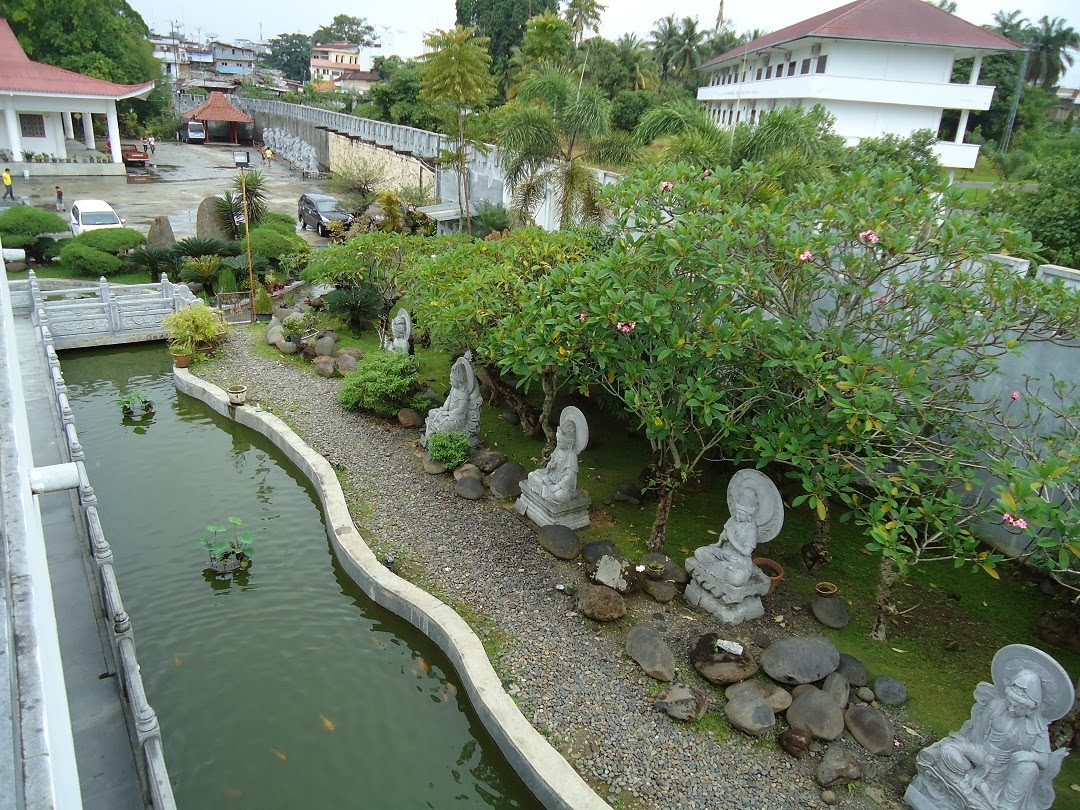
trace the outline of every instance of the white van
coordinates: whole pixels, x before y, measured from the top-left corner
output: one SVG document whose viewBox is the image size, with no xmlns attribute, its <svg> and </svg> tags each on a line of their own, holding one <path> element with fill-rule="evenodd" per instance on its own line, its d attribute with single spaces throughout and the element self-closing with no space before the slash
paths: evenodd
<svg viewBox="0 0 1080 810">
<path fill-rule="evenodd" d="M 179 138 L 182 142 L 189 143 L 205 143 L 206 139 L 206 133 L 204 125 L 201 121 L 192 120 L 182 123 L 179 132 Z"/>
<path fill-rule="evenodd" d="M 107 202 L 101 200 L 88 199 L 71 202 L 69 224 L 74 235 L 78 235 L 84 232 L 98 229 L 123 227 L 124 222 Z"/>
</svg>

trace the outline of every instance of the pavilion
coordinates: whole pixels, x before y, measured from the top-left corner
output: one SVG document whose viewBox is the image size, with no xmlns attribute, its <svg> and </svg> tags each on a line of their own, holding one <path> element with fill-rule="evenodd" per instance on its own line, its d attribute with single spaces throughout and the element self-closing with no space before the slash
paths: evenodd
<svg viewBox="0 0 1080 810">
<path fill-rule="evenodd" d="M 116 101 L 132 98 L 146 99 L 156 86 L 154 81 L 136 85 L 117 84 L 53 66 L 32 61 L 26 54 L 5 18 L 0 18 L 0 95 L 3 99 L 3 125 L 0 129 L 0 148 L 12 153 L 12 162 L 19 162 L 24 152 L 48 155 L 65 161 L 68 157 L 67 139 L 75 140 L 72 113 L 82 116 L 84 145 L 93 151 L 96 147 L 92 121 L 94 115 L 105 115 L 112 163 L 122 164 L 121 143 L 116 106 Z"/>
<path fill-rule="evenodd" d="M 194 108 L 182 114 L 183 119 L 201 121 L 206 129 L 206 141 L 210 142 L 210 122 L 225 122 L 230 124 L 231 143 L 239 143 L 237 124 L 254 124 L 252 118 L 232 105 L 221 92 L 214 91 L 209 94 L 208 99 Z"/>
</svg>

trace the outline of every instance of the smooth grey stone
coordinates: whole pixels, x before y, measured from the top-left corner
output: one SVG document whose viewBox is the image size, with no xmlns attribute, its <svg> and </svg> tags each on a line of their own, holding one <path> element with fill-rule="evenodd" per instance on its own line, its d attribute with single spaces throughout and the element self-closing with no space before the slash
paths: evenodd
<svg viewBox="0 0 1080 810">
<path fill-rule="evenodd" d="M 684 585 L 690 581 L 690 578 L 684 567 L 675 561 L 663 554 L 653 552 L 649 552 L 641 556 L 640 563 L 646 565 L 653 562 L 658 562 L 664 564 L 664 569 L 661 579 L 671 581 L 677 584 Z"/>
<path fill-rule="evenodd" d="M 732 684 L 725 689 L 725 695 L 728 700 L 732 700 L 738 695 L 750 693 L 756 694 L 763 698 L 775 712 L 787 711 L 792 702 L 792 696 L 785 690 L 777 685 L 768 683 L 759 679 L 753 679 Z"/>
<path fill-rule="evenodd" d="M 336 369 L 335 358 L 328 356 L 318 356 L 313 363 L 314 369 L 320 376 L 327 378 L 331 378 L 336 376 Z"/>
<path fill-rule="evenodd" d="M 282 326 L 280 322 L 275 319 L 270 322 L 267 329 L 266 336 L 267 344 L 276 346 L 278 342 L 284 340 L 284 334 Z"/>
<path fill-rule="evenodd" d="M 843 674 L 847 677 L 849 684 L 854 687 L 860 687 L 867 686 L 868 682 L 868 675 L 864 665 L 855 657 L 845 653 L 840 653 L 840 662 L 837 671 Z"/>
<path fill-rule="evenodd" d="M 581 553 L 581 544 L 576 532 L 568 527 L 555 524 L 551 524 L 541 527 L 538 531 L 538 541 L 541 546 L 555 557 L 565 560 L 570 560 L 575 558 Z"/>
<path fill-rule="evenodd" d="M 339 374 L 344 377 L 350 372 L 355 369 L 358 363 L 357 359 L 351 355 L 338 353 L 334 359 L 335 365 Z"/>
<path fill-rule="evenodd" d="M 501 418 L 508 423 L 512 425 L 516 425 L 520 424 L 520 417 L 518 413 L 512 409 L 503 409 L 501 413 Z"/>
<path fill-rule="evenodd" d="M 455 493 L 460 497 L 470 500 L 477 500 L 485 496 L 485 489 L 483 484 L 480 480 L 470 477 L 465 477 L 456 481 L 455 486 Z"/>
<path fill-rule="evenodd" d="M 654 702 L 655 706 L 670 716 L 676 719 L 692 722 L 700 720 L 708 709 L 709 701 L 707 694 L 702 690 L 696 687 L 683 684 L 673 684 L 665 689 L 659 694 Z"/>
<path fill-rule="evenodd" d="M 863 686 L 856 689 L 856 694 L 859 699 L 867 703 L 872 703 L 875 699 L 874 692 L 868 687 Z"/>
<path fill-rule="evenodd" d="M 628 631 L 625 647 L 626 652 L 649 676 L 661 681 L 668 682 L 673 681 L 675 674 L 675 660 L 670 647 L 657 630 L 648 625 L 636 625 Z"/>
<path fill-rule="evenodd" d="M 477 449 L 473 454 L 473 463 L 475 464 L 486 473 L 492 473 L 508 461 L 506 454 L 500 451 L 486 448 Z M 441 405 L 444 399 L 436 394 L 437 400 L 437 404 Z"/>
<path fill-rule="evenodd" d="M 336 341 L 333 337 L 323 334 L 323 336 L 317 339 L 314 344 L 315 351 L 317 356 L 326 356 L 331 357 L 335 355 L 336 351 Z"/>
<path fill-rule="evenodd" d="M 905 702 L 907 697 L 906 687 L 903 683 L 896 679 L 886 675 L 880 675 L 874 681 L 873 686 L 873 690 L 877 700 L 881 703 L 889 705 L 899 705 Z"/>
<path fill-rule="evenodd" d="M 750 735 L 758 737 L 765 735 L 775 727 L 776 720 L 774 712 L 766 701 L 758 695 L 751 693 L 743 693 L 727 703 L 725 707 L 725 715 L 731 725 L 738 730 Z"/>
<path fill-rule="evenodd" d="M 761 663 L 767 674 L 775 680 L 788 684 L 800 684 L 813 683 L 824 679 L 827 675 L 836 670 L 839 664 L 839 654 L 832 642 L 819 636 L 789 638 L 774 642 L 762 653 Z"/>
<path fill-rule="evenodd" d="M 579 595 L 579 608 L 583 614 L 594 620 L 603 622 L 612 621 L 622 617 L 626 612 L 625 601 L 620 593 L 606 586 L 586 584 L 582 589 Z"/>
<path fill-rule="evenodd" d="M 476 465 L 469 463 L 465 463 L 456 468 L 453 473 L 455 480 L 460 480 L 466 477 L 474 478 L 480 481 L 483 477 L 483 473 Z M 400 420 L 400 412 L 399 414 L 399 422 Z"/>
<path fill-rule="evenodd" d="M 520 482 L 527 478 L 527 473 L 522 465 L 513 461 L 508 461 L 497 468 L 491 475 L 488 484 L 493 493 L 498 497 L 502 498 L 519 497 L 521 493 Z M 483 470 L 483 464 L 478 464 Z"/>
<path fill-rule="evenodd" d="M 299 344 L 282 339 L 276 342 L 275 347 L 284 354 L 295 354 L 299 352 Z"/>
<path fill-rule="evenodd" d="M 823 787 L 832 787 L 844 785 L 861 779 L 865 774 L 865 769 L 852 754 L 840 745 L 833 745 L 827 750 L 816 772 L 816 778 Z"/>
<path fill-rule="evenodd" d="M 841 672 L 834 672 L 827 676 L 821 689 L 834 700 L 841 709 L 847 708 L 850 692 L 850 685 L 846 677 Z"/>
<path fill-rule="evenodd" d="M 400 425 L 409 428 L 418 428 L 424 425 L 423 417 L 415 410 L 410 408 L 403 408 L 398 411 L 397 417 Z"/>
<path fill-rule="evenodd" d="M 749 650 L 744 647 L 744 651 L 740 656 L 723 650 L 716 651 L 715 642 L 720 636 L 714 632 L 700 636 L 691 648 L 690 661 L 701 676 L 712 683 L 723 686 L 746 680 L 755 675 L 760 667 Z"/>
<path fill-rule="evenodd" d="M 594 564 L 602 557 L 606 555 L 617 555 L 618 551 L 613 543 L 607 540 L 591 541 L 585 544 L 582 549 L 582 554 L 583 558 L 587 563 Z"/>
<path fill-rule="evenodd" d="M 656 580 L 645 578 L 643 588 L 646 593 L 658 602 L 664 604 L 671 602 L 679 595 L 679 589 L 674 583 L 664 580 Z"/>
<path fill-rule="evenodd" d="M 840 796 L 836 791 L 830 790 L 824 790 L 821 795 L 821 800 L 825 805 L 832 806 L 839 804 L 840 800 Z"/>
<path fill-rule="evenodd" d="M 811 687 L 795 697 L 786 714 L 787 721 L 791 726 L 808 732 L 816 738 L 826 740 L 836 740 L 844 731 L 844 720 L 842 710 L 831 697 L 818 689 Z"/>
<path fill-rule="evenodd" d="M 894 750 L 895 730 L 892 723 L 884 713 L 874 707 L 860 703 L 849 708 L 845 714 L 845 726 L 859 744 L 873 754 L 880 755 L 888 754 Z"/>
<path fill-rule="evenodd" d="M 814 615 L 823 625 L 832 629 L 843 629 L 851 620 L 847 609 L 839 596 L 825 597 L 815 595 L 811 600 L 811 608 Z"/>
<path fill-rule="evenodd" d="M 426 473 L 433 475 L 438 475 L 446 472 L 446 468 L 444 464 L 431 458 L 429 454 L 425 453 L 423 457 L 423 468 Z"/>
<path fill-rule="evenodd" d="M 642 498 L 639 488 L 624 485 L 618 488 L 613 496 L 613 500 L 617 502 L 625 502 L 634 505 L 640 505 Z"/>
</svg>

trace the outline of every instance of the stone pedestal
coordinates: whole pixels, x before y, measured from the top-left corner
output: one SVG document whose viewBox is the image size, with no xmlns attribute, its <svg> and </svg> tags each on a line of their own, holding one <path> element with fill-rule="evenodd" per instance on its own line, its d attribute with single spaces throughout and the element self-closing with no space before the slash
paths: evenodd
<svg viewBox="0 0 1080 810">
<path fill-rule="evenodd" d="M 529 518 L 538 526 L 557 524 L 573 529 L 584 528 L 590 524 L 589 509 L 592 500 L 580 490 L 575 493 L 574 497 L 564 503 L 554 503 L 541 497 L 526 480 L 521 482 L 521 494 L 514 507 L 518 513 Z"/>
<path fill-rule="evenodd" d="M 712 614 L 725 624 L 738 624 L 764 615 L 764 609 L 760 597 L 768 593 L 770 586 L 770 579 L 756 567 L 749 581 L 741 586 L 730 586 L 714 578 L 697 563 L 695 559 L 689 558 L 685 567 L 691 574 L 691 581 L 688 585 L 684 594 L 685 601 L 692 606 L 701 608 Z"/>
</svg>

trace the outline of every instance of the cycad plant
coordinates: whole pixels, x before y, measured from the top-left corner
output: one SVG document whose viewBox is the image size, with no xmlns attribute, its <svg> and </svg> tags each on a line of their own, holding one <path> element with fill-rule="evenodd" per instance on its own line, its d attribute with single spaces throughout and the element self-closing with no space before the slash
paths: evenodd
<svg viewBox="0 0 1080 810">
<path fill-rule="evenodd" d="M 188 258 L 180 274 L 181 279 L 185 282 L 201 284 L 207 296 L 213 298 L 215 292 L 214 288 L 221 268 L 221 257 L 216 255 Z"/>
<path fill-rule="evenodd" d="M 147 270 L 151 283 L 159 281 L 162 274 L 173 279 L 178 273 L 182 263 L 178 256 L 169 248 L 144 245 L 130 250 L 125 257 L 125 261 L 132 267 Z"/>
</svg>

